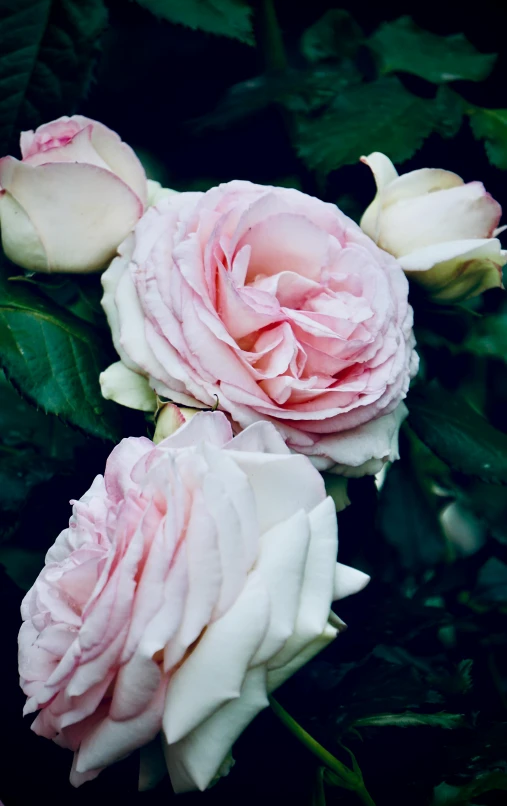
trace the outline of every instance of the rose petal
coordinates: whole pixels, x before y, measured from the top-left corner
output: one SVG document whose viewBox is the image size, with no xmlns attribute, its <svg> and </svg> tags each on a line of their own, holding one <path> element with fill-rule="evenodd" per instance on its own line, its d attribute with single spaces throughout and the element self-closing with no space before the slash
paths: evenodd
<svg viewBox="0 0 507 806">
<path fill-rule="evenodd" d="M 142 213 L 142 203 L 126 184 L 110 172 L 96 166 L 75 163 L 67 164 L 47 164 L 35 167 L 19 162 L 13 158 L 5 158 L 0 169 L 0 184 L 24 210 L 36 230 L 42 234 L 46 254 L 44 262 L 38 260 L 40 256 L 21 251 L 16 257 L 26 269 L 54 272 L 90 272 L 104 267 L 113 254 L 117 246 L 134 226 Z"/>
</svg>

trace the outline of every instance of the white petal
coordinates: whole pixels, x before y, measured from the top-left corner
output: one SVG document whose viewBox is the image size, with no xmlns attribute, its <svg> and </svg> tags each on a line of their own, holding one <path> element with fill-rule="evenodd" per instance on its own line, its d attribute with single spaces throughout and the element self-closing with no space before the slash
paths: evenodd
<svg viewBox="0 0 507 806">
<path fill-rule="evenodd" d="M 219 770 L 231 747 L 247 726 L 261 710 L 268 706 L 268 700 L 266 694 L 266 672 L 264 667 L 257 667 L 248 671 L 245 677 L 239 698 L 224 705 L 209 718 L 197 726 L 187 737 L 175 744 L 163 744 L 167 765 L 173 788 L 176 793 L 198 789 L 203 790 L 207 788 Z"/>
<path fill-rule="evenodd" d="M 240 696 L 241 690 L 250 661 L 264 637 L 267 627 L 269 615 L 269 597 L 259 575 L 251 572 L 246 586 L 236 602 L 222 618 L 209 626 L 192 652 L 175 673 L 169 684 L 164 712 L 163 729 L 169 744 L 179 741 L 210 716 L 223 704 Z"/>
<path fill-rule="evenodd" d="M 360 161 L 369 167 L 373 173 L 378 190 L 382 190 L 393 181 L 398 178 L 398 173 L 391 160 L 384 154 L 380 152 L 374 152 L 369 155 L 361 157 Z"/>
<path fill-rule="evenodd" d="M 385 191 L 383 198 L 383 207 L 387 206 L 396 202 L 425 195 L 437 191 L 449 189 L 462 186 L 466 183 L 458 175 L 452 172 L 441 169 L 423 168 L 406 173 L 396 178 Z"/>
<path fill-rule="evenodd" d="M 253 452 L 258 451 L 262 453 L 281 454 L 290 454 L 290 451 L 280 433 L 272 423 L 264 422 L 257 422 L 250 425 L 233 438 L 227 445 L 227 449 L 238 451 Z"/>
<path fill-rule="evenodd" d="M 239 452 L 235 453 L 235 461 L 246 474 L 255 494 L 261 533 L 292 516 L 299 508 L 309 512 L 325 498 L 325 488 L 322 478 L 306 456 L 298 455 L 281 455 Z"/>
<path fill-rule="evenodd" d="M 403 256 L 424 247 L 453 240 L 472 238 L 476 239 L 489 238 L 498 224 L 501 213 L 501 207 L 485 190 L 481 182 L 471 182 L 467 184 L 433 192 L 412 198 L 403 199 L 382 207 L 378 245 L 397 257 Z"/>
<path fill-rule="evenodd" d="M 366 157 L 361 157 L 361 161 L 369 167 L 373 173 L 377 187 L 377 193 L 374 199 L 365 212 L 361 220 L 360 225 L 364 232 L 375 241 L 378 241 L 379 227 L 379 217 L 381 210 L 383 190 L 398 177 L 397 171 L 389 158 L 385 155 L 379 152 L 375 152 Z"/>
<path fill-rule="evenodd" d="M 118 361 L 110 366 L 100 374 L 99 378 L 102 394 L 105 399 L 109 399 L 127 407 L 143 411 L 155 411 L 157 404 L 157 397 L 150 387 L 146 378 L 126 367 L 122 361 Z"/>
<path fill-rule="evenodd" d="M 370 580 L 370 576 L 359 570 L 337 562 L 335 573 L 334 582 L 334 600 L 339 600 L 362 590 L 367 585 Z"/>
<path fill-rule="evenodd" d="M 280 652 L 269 661 L 269 668 L 272 669 L 286 665 L 310 643 L 322 633 L 328 620 L 331 604 L 334 597 L 334 579 L 338 544 L 337 535 L 337 522 L 335 509 L 332 499 L 328 497 L 309 514 L 311 537 L 305 568 L 305 574 L 294 632 Z"/>
<path fill-rule="evenodd" d="M 259 551 L 259 557 L 256 567 L 266 586 L 270 599 L 270 614 L 268 631 L 250 664 L 254 665 L 265 663 L 281 650 L 287 640 L 293 635 L 299 610 L 305 576 L 310 538 L 310 517 L 300 510 L 290 519 L 274 527 L 262 536 Z"/>
</svg>

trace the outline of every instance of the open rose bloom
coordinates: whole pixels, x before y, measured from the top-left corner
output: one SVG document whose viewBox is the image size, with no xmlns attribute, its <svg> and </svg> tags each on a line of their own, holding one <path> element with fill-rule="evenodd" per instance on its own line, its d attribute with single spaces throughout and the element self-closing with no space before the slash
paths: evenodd
<svg viewBox="0 0 507 806">
<path fill-rule="evenodd" d="M 218 407 L 229 415 L 236 432 L 259 420 L 273 421 L 292 450 L 309 455 L 317 467 L 351 475 L 377 472 L 386 459 L 397 457 L 397 431 L 406 411 L 402 402 L 417 366 L 406 278 L 396 260 L 381 250 L 335 206 L 290 189 L 261 186 L 235 180 L 204 193 L 182 193 L 166 199 L 146 212 L 103 277 L 104 305 L 121 361 L 102 375 L 103 395 L 138 408 L 155 408 L 155 394 L 184 406 Z"/>
<path fill-rule="evenodd" d="M 114 132 L 99 122 L 78 115 L 71 117 L 64 117 L 41 126 L 35 131 L 24 131 L 20 137 L 21 162 L 10 155 L 0 160 L 0 222 L 3 250 L 13 262 L 29 270 L 47 272 L 90 272 L 103 268 L 113 256 L 119 244 L 128 234 L 142 215 L 147 201 L 148 185 L 143 167 L 132 149 Z"/>
<path fill-rule="evenodd" d="M 113 450 L 104 472 L 74 506 L 70 522 L 47 554 L 45 567 L 23 601 L 19 660 L 21 684 L 27 696 L 26 714 L 39 710 L 32 730 L 75 752 L 70 781 L 76 785 L 95 777 L 104 768 L 154 739 L 161 730 L 166 763 L 175 791 L 207 787 L 221 767 L 235 740 L 268 701 L 266 696 L 334 638 L 341 623 L 329 610 L 332 601 L 360 590 L 369 579 L 360 572 L 336 563 L 337 531 L 334 504 L 325 494 L 321 476 L 306 457 L 291 454 L 273 425 L 256 423 L 235 438 L 223 413 L 200 413 L 157 447 L 147 438 L 125 439 Z"/>
</svg>

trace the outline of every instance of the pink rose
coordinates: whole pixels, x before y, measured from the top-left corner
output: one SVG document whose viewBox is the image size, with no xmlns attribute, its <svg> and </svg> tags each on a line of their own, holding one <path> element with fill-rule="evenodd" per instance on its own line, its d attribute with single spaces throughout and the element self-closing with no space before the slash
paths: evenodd
<svg viewBox="0 0 507 806">
<path fill-rule="evenodd" d="M 147 212 L 103 277 L 104 301 L 116 348 L 133 381 L 114 364 L 113 376 L 121 376 L 132 406 L 134 380 L 137 372 L 140 405 L 155 406 L 153 392 L 186 406 L 218 407 L 229 414 L 238 430 L 260 419 L 275 423 L 291 449 L 311 456 L 317 467 L 355 475 L 378 471 L 385 460 L 397 456 L 397 431 L 406 411 L 402 402 L 417 366 L 412 329 L 412 311 L 407 302 L 408 284 L 397 262 L 379 248 L 335 206 L 291 189 L 267 187 L 237 180 L 202 193 L 184 193 L 168 198 Z M 107 369 L 101 380 L 106 395 L 123 403 L 122 392 Z"/>
<path fill-rule="evenodd" d="M 146 204 L 148 188 L 144 169 L 132 149 L 120 140 L 119 136 L 102 124 L 81 116 L 62 118 L 21 134 L 20 142 L 22 162 L 9 155 L 0 160 L 0 220 L 4 252 L 12 261 L 29 270 L 48 272 L 89 272 L 103 268 L 142 215 Z"/>
<path fill-rule="evenodd" d="M 40 710 L 31 728 L 37 733 L 75 751 L 71 780 L 75 786 L 94 777 L 104 768 L 152 740 L 162 730 L 165 757 L 175 791 L 206 787 L 220 769 L 234 741 L 259 711 L 268 705 L 267 696 L 336 636 L 340 621 L 330 611 L 331 601 L 361 589 L 369 579 L 363 573 L 336 563 L 337 542 L 335 506 L 325 494 L 322 478 L 306 457 L 291 454 L 272 425 L 258 422 L 233 439 L 231 428 L 223 413 L 200 413 L 157 447 L 147 438 L 125 439 L 111 452 L 104 477 L 98 476 L 80 501 L 74 501 L 71 521 L 47 554 L 45 567 L 23 601 L 19 661 L 21 685 L 28 698 L 24 713 Z"/>
</svg>

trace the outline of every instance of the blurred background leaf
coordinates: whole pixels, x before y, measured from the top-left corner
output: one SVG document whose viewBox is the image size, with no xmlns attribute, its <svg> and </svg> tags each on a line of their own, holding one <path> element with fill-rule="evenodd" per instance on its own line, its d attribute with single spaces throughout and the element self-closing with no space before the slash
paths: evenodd
<svg viewBox="0 0 507 806">
<path fill-rule="evenodd" d="M 303 33 L 301 40 L 301 50 L 306 59 L 312 63 L 316 63 L 354 57 L 364 38 L 361 28 L 349 12 L 344 9 L 330 9 Z"/>
<path fill-rule="evenodd" d="M 20 130 L 34 128 L 42 122 L 76 111 L 82 98 L 89 88 L 99 51 L 99 43 L 107 22 L 107 10 L 103 0 L 3 0 L 0 4 L 0 155 L 16 147 Z"/>
<path fill-rule="evenodd" d="M 386 22 L 368 39 L 368 46 L 377 54 L 381 75 L 396 72 L 407 72 L 437 84 L 461 80 L 480 81 L 486 79 L 493 67 L 496 59 L 496 54 L 482 54 L 471 44 L 463 34 L 457 34 L 445 37 L 435 35 L 418 27 L 409 16 L 404 16 L 392 22 Z"/>
</svg>

